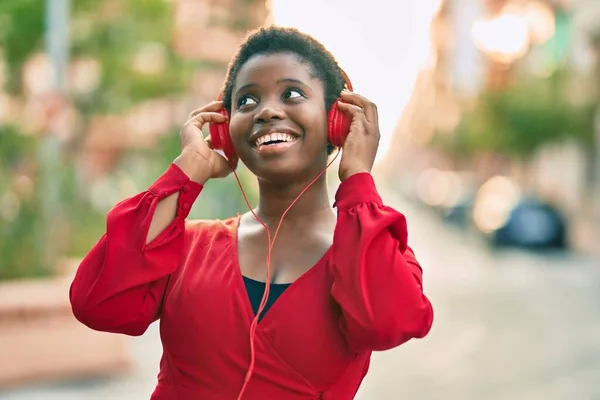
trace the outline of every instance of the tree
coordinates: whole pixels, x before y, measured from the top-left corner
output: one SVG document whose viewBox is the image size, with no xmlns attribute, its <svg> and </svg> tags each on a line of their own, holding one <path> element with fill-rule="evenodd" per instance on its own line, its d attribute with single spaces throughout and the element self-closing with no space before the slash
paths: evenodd
<svg viewBox="0 0 600 400">
<path fill-rule="evenodd" d="M 584 146 L 589 146 L 593 139 L 593 103 L 577 104 L 567 98 L 565 87 L 568 83 L 568 74 L 560 69 L 548 78 L 523 79 L 503 90 L 487 90 L 482 93 L 471 109 L 467 110 L 455 132 L 449 135 L 436 135 L 436 144 L 452 154 L 460 157 L 471 156 L 478 152 L 490 152 L 525 160 L 544 144 L 560 141 L 565 138 L 574 138 Z"/>
<path fill-rule="evenodd" d="M 70 51 L 72 60 L 89 60 L 97 67 L 99 81 L 84 91 L 70 90 L 68 102 L 76 110 L 80 124 L 73 137 L 65 142 L 61 154 L 61 200 L 67 211 L 60 232 L 66 236 L 67 253 L 80 256 L 97 240 L 104 228 L 104 211 L 94 207 L 86 193 L 89 189 L 78 170 L 77 159 L 90 120 L 99 115 L 123 115 L 136 106 L 152 99 L 175 99 L 184 97 L 189 93 L 192 76 L 200 70 L 225 70 L 225 64 L 183 58 L 176 54 L 172 45 L 174 29 L 173 2 L 162 0 L 71 0 L 71 36 Z M 25 127 L 19 124 L 5 125 L 0 124 L 0 167 L 4 173 L 0 179 L 0 198 L 7 202 L 16 199 L 18 211 L 6 218 L 0 214 L 0 279 L 24 276 L 51 274 L 54 266 L 40 264 L 39 247 L 34 228 L 40 217 L 40 205 L 44 197 L 39 184 L 39 165 L 35 156 L 40 137 L 25 134 Z M 22 83 L 23 65 L 35 54 L 44 50 L 44 0 L 5 0 L 0 3 L 0 62 L 7 66 L 3 90 L 19 102 L 27 103 L 32 101 Z M 175 127 L 167 129 L 156 149 L 130 149 L 126 151 L 119 169 L 142 187 L 174 158 L 179 145 L 177 132 Z M 202 195 L 206 203 L 220 206 L 218 217 L 233 213 L 245 206 L 234 179 L 209 185 Z M 22 175 L 31 180 L 35 193 L 28 199 L 21 198 L 14 190 L 14 182 Z M 143 169 L 143 175 L 129 170 L 132 161 L 139 153 L 152 168 Z M 241 13 L 231 22 L 238 29 L 246 29 L 249 18 Z M 242 6 L 249 1 L 239 0 Z M 232 200 L 223 203 L 223 197 Z"/>
</svg>

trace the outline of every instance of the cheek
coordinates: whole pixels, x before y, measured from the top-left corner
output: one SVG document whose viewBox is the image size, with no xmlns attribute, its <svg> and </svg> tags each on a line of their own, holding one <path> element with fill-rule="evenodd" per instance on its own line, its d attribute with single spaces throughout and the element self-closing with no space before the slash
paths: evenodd
<svg viewBox="0 0 600 400">
<path fill-rule="evenodd" d="M 310 125 L 312 129 L 314 137 L 318 138 L 319 143 L 328 141 L 328 122 L 327 115 L 323 114 L 322 110 L 315 114 Z"/>
<path fill-rule="evenodd" d="M 231 116 L 229 125 L 230 135 L 235 148 L 238 148 L 239 144 L 245 142 L 252 128 L 252 119 L 248 115 L 238 113 Z"/>
<path fill-rule="evenodd" d="M 319 141 L 326 140 L 328 127 L 327 114 L 323 106 L 319 104 L 310 104 L 312 105 L 299 108 L 294 110 L 294 112 L 289 114 L 291 118 L 297 122 L 304 129 L 307 134 L 307 139 L 312 142 L 319 140 Z"/>
</svg>

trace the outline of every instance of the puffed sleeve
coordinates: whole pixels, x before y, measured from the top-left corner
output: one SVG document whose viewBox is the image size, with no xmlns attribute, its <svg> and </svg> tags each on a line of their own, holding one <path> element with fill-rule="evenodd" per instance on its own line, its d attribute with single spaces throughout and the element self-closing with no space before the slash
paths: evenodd
<svg viewBox="0 0 600 400">
<path fill-rule="evenodd" d="M 393 348 L 413 338 L 422 338 L 429 332 L 433 321 L 433 310 L 430 302 L 423 292 L 421 268 L 407 243 L 408 237 L 405 215 L 383 204 L 370 173 L 358 173 L 342 182 L 336 194 L 338 217 L 334 235 L 332 256 L 334 279 L 332 294 L 342 311 L 340 327 L 351 349 L 358 351 L 375 351 Z"/>
<path fill-rule="evenodd" d="M 137 336 L 145 332 L 149 325 L 160 317 L 162 301 L 169 277 L 180 264 L 184 239 L 185 221 L 193 204 L 203 187 L 190 179 L 178 166 L 172 163 L 162 176 L 153 183 L 149 189 L 125 200 L 113 207 L 107 214 L 106 232 L 80 263 L 69 292 L 73 314 L 78 320 L 92 329 Z M 175 219 L 151 243 L 145 244 L 152 218 L 158 202 L 179 191 L 177 213 Z"/>
</svg>

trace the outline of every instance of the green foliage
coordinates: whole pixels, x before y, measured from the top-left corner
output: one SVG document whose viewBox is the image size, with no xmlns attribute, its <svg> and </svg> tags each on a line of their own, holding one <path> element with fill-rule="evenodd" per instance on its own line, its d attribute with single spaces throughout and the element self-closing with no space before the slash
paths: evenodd
<svg viewBox="0 0 600 400">
<path fill-rule="evenodd" d="M 435 143 L 456 156 L 468 156 L 480 152 L 493 152 L 519 158 L 526 158 L 532 155 L 540 146 L 566 138 L 574 138 L 585 146 L 590 145 L 593 139 L 593 104 L 575 104 L 565 96 L 566 74 L 559 71 L 548 78 L 523 80 L 505 90 L 497 91 L 488 90 L 482 94 L 472 109 L 467 111 L 454 133 L 450 135 L 436 135 Z"/>
<path fill-rule="evenodd" d="M 17 218 L 13 220 L 0 222 L 0 254 L 2 254 L 0 261 L 0 280 L 28 277 L 35 277 L 48 275 L 51 271 L 41 262 L 42 256 L 42 249 L 37 242 L 36 230 L 37 226 L 36 223 L 39 219 L 40 215 L 39 196 L 35 198 L 19 202 L 19 214 Z"/>
<path fill-rule="evenodd" d="M 197 70 L 199 63 L 183 60 L 177 57 L 169 46 L 173 30 L 171 4 L 162 0 L 128 0 L 117 3 L 120 7 L 117 17 L 111 18 L 106 17 L 98 19 L 98 13 L 101 13 L 102 2 L 95 2 L 76 0 L 73 20 L 74 32 L 72 44 L 73 57 L 85 56 L 98 60 L 101 66 L 102 74 L 100 85 L 91 98 L 83 99 L 92 105 L 90 112 L 96 113 L 107 112 L 122 112 L 137 103 L 152 98 L 166 96 L 184 92 L 189 84 L 192 73 Z M 150 43 L 164 48 L 165 66 L 159 72 L 148 75 L 135 71 L 132 67 L 133 59 L 138 51 Z"/>
<path fill-rule="evenodd" d="M 41 0 L 9 0 L 0 4 L 0 49 L 2 49 L 6 64 L 8 76 L 6 80 L 7 90 L 11 93 L 18 93 L 20 89 L 20 70 L 22 65 L 32 53 L 40 49 L 43 44 L 44 16 L 43 8 L 45 2 Z"/>
<path fill-rule="evenodd" d="M 0 175 L 0 179 L 7 179 L 11 170 L 18 165 L 19 162 L 22 161 L 24 156 L 34 153 L 37 147 L 37 139 L 31 136 L 21 134 L 20 130 L 15 125 L 0 125 L 0 158 L 3 174 Z"/>
<path fill-rule="evenodd" d="M 138 102 L 151 98 L 180 93 L 186 89 L 192 73 L 197 70 L 201 63 L 183 60 L 174 54 L 170 45 L 173 31 L 172 4 L 163 0 L 124 0 L 112 2 L 117 9 L 112 16 L 106 9 L 109 2 L 84 0 L 72 0 L 71 56 L 75 58 L 83 56 L 99 60 L 102 72 L 101 82 L 96 91 L 84 99 L 79 99 L 83 111 L 87 110 L 91 113 L 123 111 Z M 20 76 L 23 63 L 35 52 L 43 50 L 45 22 L 45 0 L 9 0 L 0 4 L 0 44 L 7 67 L 6 90 L 16 95 L 22 90 Z M 146 76 L 132 69 L 132 59 L 140 48 L 149 43 L 164 44 L 166 62 L 163 70 L 156 74 Z"/>
<path fill-rule="evenodd" d="M 173 50 L 173 2 L 162 0 L 71 0 L 70 55 L 72 59 L 91 59 L 98 63 L 100 74 L 98 85 L 87 93 L 73 94 L 71 99 L 83 124 L 75 139 L 62 149 L 60 166 L 55 180 L 60 186 L 60 237 L 53 238 L 50 244 L 44 237 L 41 225 L 44 196 L 41 177 L 47 172 L 40 163 L 39 137 L 24 135 L 18 126 L 0 126 L 0 201 L 18 203 L 18 211 L 7 216 L 0 213 L 0 280 L 51 274 L 53 268 L 45 263 L 44 250 L 48 246 L 59 246 L 64 255 L 79 257 L 84 256 L 105 231 L 106 204 L 99 205 L 89 197 L 91 187 L 82 178 L 77 160 L 86 122 L 96 115 L 123 114 L 138 104 L 156 98 L 174 98 L 188 92 L 193 75 L 201 68 L 225 68 L 206 62 L 181 59 Z M 23 64 L 35 53 L 44 50 L 46 0 L 2 0 L 0 4 L 0 53 L 8 73 L 4 89 L 16 98 L 25 99 L 21 76 Z M 129 150 L 108 181 L 129 180 L 141 191 L 148 187 L 180 152 L 178 133 L 175 129 L 163 135 L 163 140 L 152 150 Z M 234 177 L 209 182 L 191 213 L 191 218 L 225 218 L 247 209 Z M 34 191 L 30 196 L 16 199 L 13 186 L 17 174 L 25 174 L 31 179 Z M 256 201 L 252 178 L 241 165 L 238 172 L 252 204 Z M 148 57 L 141 65 L 157 68 L 136 68 L 134 60 L 147 48 L 159 58 Z M 240 12 L 240 17 L 230 23 L 241 29 L 248 29 L 246 17 Z M 110 201 L 121 192 L 116 191 L 110 196 Z"/>
<path fill-rule="evenodd" d="M 46 268 L 40 263 L 41 255 L 41 250 L 36 241 L 36 224 L 40 216 L 39 208 L 40 197 L 35 193 L 31 196 L 26 196 L 15 190 L 12 172 L 18 169 L 26 156 L 35 152 L 38 144 L 32 137 L 23 135 L 16 126 L 0 126 L 0 168 L 2 172 L 0 176 L 0 207 L 2 207 L 0 217 L 0 280 L 20 277 L 39 276 L 47 273 Z"/>
</svg>

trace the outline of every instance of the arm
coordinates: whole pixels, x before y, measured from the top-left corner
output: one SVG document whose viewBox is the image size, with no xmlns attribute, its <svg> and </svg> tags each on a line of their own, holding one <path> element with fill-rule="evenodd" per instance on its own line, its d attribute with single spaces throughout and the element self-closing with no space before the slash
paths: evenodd
<svg viewBox="0 0 600 400">
<path fill-rule="evenodd" d="M 162 301 L 169 277 L 179 265 L 183 246 L 184 223 L 191 207 L 203 187 L 200 183 L 190 180 L 180 159 L 176 161 L 149 189 L 118 204 L 108 212 L 106 233 L 84 258 L 78 269 L 70 288 L 70 299 L 73 313 L 78 320 L 92 329 L 131 335 L 141 335 L 159 316 Z"/>
<path fill-rule="evenodd" d="M 333 242 L 334 282 L 331 293 L 342 309 L 340 325 L 350 348 L 356 351 L 386 350 L 397 346 L 413 338 L 423 338 L 432 327 L 433 313 L 432 306 L 422 290 L 422 271 L 407 243 L 407 230 L 405 216 L 389 207 L 384 206 L 375 186 L 372 176 L 368 173 L 357 173 L 343 181 L 336 194 L 336 205 L 338 209 L 338 218 Z"/>
</svg>

